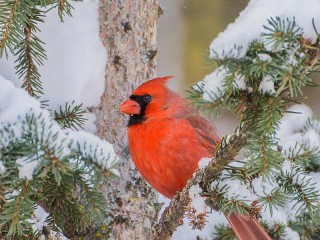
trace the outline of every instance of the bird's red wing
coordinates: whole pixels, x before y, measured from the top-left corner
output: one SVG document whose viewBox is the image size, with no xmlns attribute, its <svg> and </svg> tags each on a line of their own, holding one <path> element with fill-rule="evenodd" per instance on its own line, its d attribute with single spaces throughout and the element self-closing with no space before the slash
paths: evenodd
<svg viewBox="0 0 320 240">
<path fill-rule="evenodd" d="M 200 141 L 203 146 L 208 149 L 208 151 L 214 155 L 216 150 L 216 146 L 217 144 L 220 140 L 216 129 L 213 124 L 206 119 L 198 115 L 192 115 L 185 118 L 196 131 L 199 136 Z"/>
</svg>

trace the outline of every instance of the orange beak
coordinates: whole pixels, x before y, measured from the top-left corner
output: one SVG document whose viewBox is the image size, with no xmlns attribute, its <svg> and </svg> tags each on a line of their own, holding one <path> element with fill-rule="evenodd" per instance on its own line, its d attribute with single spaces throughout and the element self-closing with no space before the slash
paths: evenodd
<svg viewBox="0 0 320 240">
<path fill-rule="evenodd" d="M 129 115 L 140 114 L 140 110 L 141 110 L 140 106 L 136 101 L 129 99 L 127 100 L 121 104 L 120 109 L 120 111 L 124 113 Z"/>
</svg>

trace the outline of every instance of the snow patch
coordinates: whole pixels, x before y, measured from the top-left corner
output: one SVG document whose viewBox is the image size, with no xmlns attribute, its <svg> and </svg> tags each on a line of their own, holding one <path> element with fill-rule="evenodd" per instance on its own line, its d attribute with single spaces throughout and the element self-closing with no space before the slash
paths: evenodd
<svg viewBox="0 0 320 240">
<path fill-rule="evenodd" d="M 201 213 L 205 213 L 206 211 L 206 205 L 204 200 L 206 199 L 200 195 L 203 192 L 201 187 L 198 185 L 194 185 L 190 188 L 189 192 L 189 196 L 191 199 L 191 204 L 194 208 L 196 210 L 195 215 L 197 215 Z"/>
<path fill-rule="evenodd" d="M 198 165 L 198 168 L 201 169 L 203 169 L 207 167 L 212 159 L 213 158 L 203 158 L 199 161 Z"/>
<path fill-rule="evenodd" d="M 306 105 L 302 104 L 298 104 L 300 105 L 294 105 L 287 109 L 288 112 L 284 114 L 284 115 L 279 125 L 279 129 L 277 132 L 277 137 L 279 138 L 279 142 L 281 146 L 286 146 L 288 142 L 300 142 L 302 138 L 302 134 L 301 131 L 309 118 L 311 118 L 313 114 L 312 110 Z"/>
<path fill-rule="evenodd" d="M 300 238 L 299 234 L 295 231 L 288 227 L 286 227 L 285 230 L 285 235 L 283 239 L 286 240 L 300 240 Z"/>
<path fill-rule="evenodd" d="M 275 93 L 274 82 L 272 77 L 268 75 L 264 77 L 263 77 L 262 81 L 260 83 L 259 87 L 259 91 L 261 91 L 263 93 L 273 94 Z"/>
<path fill-rule="evenodd" d="M 198 85 L 203 86 L 204 93 L 202 98 L 206 101 L 213 101 L 217 99 L 222 96 L 225 89 L 224 83 L 224 79 L 226 74 L 226 70 L 222 68 L 219 68 L 212 73 L 206 76 Z"/>
<path fill-rule="evenodd" d="M 89 133 L 82 131 L 73 131 L 69 129 L 63 129 L 54 121 L 47 110 L 41 108 L 39 102 L 28 94 L 21 88 L 15 88 L 11 82 L 0 78 L 0 110 L 0 129 L 10 129 L 5 131 L 0 131 L 0 149 L 6 148 L 11 143 L 19 140 L 26 134 L 33 134 L 32 138 L 44 145 L 48 147 L 54 156 L 61 159 L 69 155 L 72 150 L 78 151 L 85 156 L 90 157 L 105 168 L 109 170 L 118 175 L 118 171 L 112 167 L 115 162 L 118 159 L 111 144 Z M 28 179 L 32 179 L 33 170 L 36 166 L 38 162 L 33 159 L 38 159 L 38 156 L 34 156 L 26 158 L 19 158 L 18 163 L 20 164 L 19 171 L 19 175 Z M 33 124 L 28 124 L 26 119 L 32 119 Z M 37 151 L 38 155 L 43 153 Z M 5 103 L 1 100 L 5 99 Z"/>
<path fill-rule="evenodd" d="M 29 180 L 31 180 L 33 179 L 33 175 L 34 171 L 38 164 L 38 163 L 36 160 L 36 159 L 25 157 L 21 157 L 16 160 L 17 165 L 18 163 L 19 177 L 23 179 L 25 178 Z"/>
<path fill-rule="evenodd" d="M 3 174 L 6 170 L 6 168 L 2 161 L 0 161 L 0 174 Z M 1 155 L 0 157 L 1 159 Z"/>
<path fill-rule="evenodd" d="M 44 224 L 45 225 L 46 220 L 49 215 L 43 208 L 38 205 L 37 205 L 35 210 L 34 213 L 34 218 L 30 221 L 32 225 L 34 231 L 37 231 L 42 232 Z"/>
</svg>

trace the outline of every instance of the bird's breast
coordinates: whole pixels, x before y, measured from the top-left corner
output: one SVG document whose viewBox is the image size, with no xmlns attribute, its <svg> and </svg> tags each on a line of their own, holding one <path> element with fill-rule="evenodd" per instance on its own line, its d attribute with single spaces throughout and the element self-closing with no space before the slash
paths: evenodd
<svg viewBox="0 0 320 240">
<path fill-rule="evenodd" d="M 181 119 L 175 120 L 170 120 L 166 121 L 150 122 L 146 124 L 139 124 L 130 126 L 128 131 L 130 151 L 134 162 L 138 170 L 146 181 L 159 192 L 168 198 L 172 198 L 177 191 L 181 191 L 186 184 L 187 180 L 191 178 L 198 165 L 198 161 L 203 157 L 207 157 L 213 155 L 201 145 L 196 132 L 191 126 Z"/>
</svg>

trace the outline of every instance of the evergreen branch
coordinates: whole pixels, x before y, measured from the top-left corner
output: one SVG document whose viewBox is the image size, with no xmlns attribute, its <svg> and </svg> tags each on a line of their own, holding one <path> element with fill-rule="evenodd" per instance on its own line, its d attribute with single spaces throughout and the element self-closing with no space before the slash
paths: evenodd
<svg viewBox="0 0 320 240">
<path fill-rule="evenodd" d="M 105 203 L 102 194 L 98 189 L 91 187 L 89 183 L 81 177 L 82 173 L 83 172 L 79 171 L 72 174 L 72 176 L 68 174 L 62 176 L 62 184 L 59 185 L 52 182 L 54 176 L 50 174 L 44 183 L 41 191 L 47 198 L 37 203 L 40 205 L 50 213 L 49 226 L 56 231 L 62 231 L 64 235 L 69 238 L 78 237 L 84 237 L 97 231 L 97 222 L 102 221 L 102 214 L 105 208 Z M 76 192 L 79 187 L 80 193 Z"/>
<path fill-rule="evenodd" d="M 58 185 L 62 184 L 61 183 L 63 174 L 65 174 L 72 171 L 72 165 L 68 162 L 66 158 L 61 159 L 54 154 L 53 151 L 46 147 L 45 146 L 43 150 L 44 152 L 43 161 L 40 163 L 38 168 L 35 174 L 39 174 L 39 177 L 44 178 L 49 173 L 53 174 L 55 180 Z M 72 154 L 70 157 L 72 158 Z"/>
<path fill-rule="evenodd" d="M 38 62 L 38 64 L 42 64 L 45 58 L 46 60 L 45 51 L 40 44 L 44 44 L 36 37 L 32 35 L 33 28 L 31 25 L 27 25 L 24 30 L 25 36 L 25 41 L 20 50 L 16 54 L 19 58 L 15 61 L 20 63 L 15 67 L 20 78 L 24 76 L 22 87 L 26 89 L 31 96 L 37 97 L 41 94 L 43 94 L 41 81 L 40 80 L 40 74 L 34 60 Z"/>
<path fill-rule="evenodd" d="M 54 119 L 60 124 L 62 128 L 69 128 L 73 129 L 78 130 L 78 128 L 82 128 L 82 126 L 87 119 L 83 117 L 84 113 L 86 113 L 86 111 L 82 108 L 82 104 L 76 105 L 73 100 L 73 102 L 69 105 L 68 103 L 65 104 L 65 108 L 63 110 L 61 105 L 58 113 L 56 110 L 54 113 Z"/>
<path fill-rule="evenodd" d="M 0 18 L 0 26 L 2 26 L 1 32 L 0 49 L 0 57 L 2 57 L 3 53 L 3 51 L 4 53 L 7 45 L 12 50 L 11 44 L 11 40 L 13 40 L 14 36 L 12 36 L 15 32 L 18 36 L 20 33 L 18 29 L 20 28 L 15 28 L 11 26 L 17 25 L 17 12 L 20 6 L 20 1 L 18 0 L 10 1 L 10 0 L 5 3 L 4 1 L 0 2 L 0 9 L 2 10 L 2 14 L 0 15 L 5 15 Z M 7 16 L 9 17 L 4 17 Z"/>
<path fill-rule="evenodd" d="M 61 21 L 63 21 L 63 19 L 65 15 L 72 16 L 71 12 L 73 9 L 72 5 L 70 4 L 68 0 L 57 0 L 58 11 L 58 15 L 59 15 Z M 73 0 L 76 1 L 83 1 L 81 0 Z"/>
<path fill-rule="evenodd" d="M 295 164 L 307 170 L 318 171 L 320 167 L 320 150 L 315 139 L 309 142 L 305 140 L 300 144 L 283 153 L 276 133 L 278 129 L 280 120 L 289 104 L 303 101 L 295 98 L 301 94 L 304 86 L 317 86 L 309 76 L 320 68 L 320 37 L 313 20 L 313 26 L 317 35 L 317 40 L 314 44 L 311 40 L 303 38 L 303 29 L 296 24 L 295 19 L 282 19 L 278 17 L 268 19 L 268 25 L 264 26 L 265 32 L 261 34 L 261 39 L 252 41 L 243 57 L 239 51 L 223 52 L 221 56 L 213 53 L 212 61 L 221 69 L 225 70 L 223 79 L 219 76 L 220 82 L 210 83 L 216 79 L 206 78 L 198 88 L 192 90 L 191 99 L 198 104 L 214 110 L 223 106 L 241 113 L 242 130 L 248 137 L 246 145 L 246 166 L 237 169 L 231 167 L 226 170 L 231 170 L 230 176 L 251 184 L 253 179 L 262 175 L 268 179 L 276 178 L 278 183 L 271 192 L 265 194 L 259 198 L 260 202 L 270 209 L 271 215 L 276 207 L 285 207 L 289 200 L 293 200 L 293 208 L 301 213 L 308 213 L 313 222 L 309 224 L 319 224 L 315 222 L 319 216 L 319 207 L 317 203 L 320 197 L 313 183 L 312 178 L 301 170 L 294 169 Z M 281 239 L 284 235 L 286 229 L 289 225 L 276 224 L 268 231 L 274 239 Z M 222 194 L 216 195 L 201 185 L 205 194 L 212 194 L 215 206 L 221 209 L 228 206 Z M 231 211 L 239 210 L 245 212 L 247 206 L 229 202 Z M 319 121 L 313 121 L 310 134 L 320 133 Z M 296 163 L 289 167 L 289 173 L 278 175 L 282 168 L 286 168 L 288 159 Z M 238 76 L 242 76 L 241 87 L 237 86 Z M 204 90 L 213 92 L 210 102 L 204 102 L 212 95 Z M 167 221 L 168 226 L 172 224 L 174 218 Z M 174 201 L 169 209 L 174 212 Z M 188 198 L 183 206 L 189 206 Z M 162 216 L 171 217 L 170 212 Z M 311 129 L 305 129 L 302 134 Z M 223 91 L 218 90 L 222 85 Z M 226 140 L 222 139 L 221 145 Z"/>
<path fill-rule="evenodd" d="M 235 196 L 229 199 L 225 198 L 225 194 L 228 189 L 228 187 L 223 185 L 222 189 L 219 189 L 219 186 L 216 186 L 215 189 L 210 190 L 202 195 L 208 197 L 206 200 L 207 205 L 212 209 L 218 209 L 222 212 L 232 214 L 230 213 L 235 213 L 241 215 L 246 215 L 252 217 L 256 217 L 260 214 L 261 208 L 260 206 L 251 205 L 247 203 L 244 199 L 239 199 L 240 197 L 239 196 Z"/>
<path fill-rule="evenodd" d="M 279 98 L 264 95 L 262 96 L 258 96 L 252 102 L 248 102 L 243 116 L 243 123 L 246 127 L 248 132 L 250 133 L 250 137 L 248 140 L 246 155 L 248 159 L 247 165 L 249 176 L 259 173 L 266 176 L 274 170 L 280 168 L 282 161 L 278 147 L 277 139 L 274 137 L 281 118 L 283 110 L 283 105 Z"/>
<path fill-rule="evenodd" d="M 57 3 L 58 1 L 59 11 L 59 12 L 63 12 L 65 9 L 65 2 L 67 1 L 63 0 L 58 0 Z"/>
<path fill-rule="evenodd" d="M 31 168 L 31 173 L 28 180 L 32 186 L 32 195 L 23 198 L 31 206 L 38 204 L 51 214 L 50 226 L 57 231 L 63 231 L 66 236 L 83 236 L 97 231 L 97 223 L 106 209 L 100 189 L 101 178 L 99 172 L 110 172 L 103 177 L 109 177 L 115 174 L 115 161 L 110 157 L 112 147 L 98 138 L 87 133 L 62 130 L 50 117 L 48 112 L 39 108 L 28 113 L 24 116 L 17 116 L 17 121 L 0 123 L 0 142 L 1 162 L 6 166 L 6 172 L 0 174 L 0 193 L 6 201 L 0 200 L 0 223 L 4 215 L 1 211 L 5 205 L 13 203 L 3 192 L 13 192 L 20 188 L 20 182 L 24 180 L 23 169 L 17 163 L 17 159 L 24 158 L 25 165 L 33 161 L 37 161 L 35 166 Z M 27 231 L 31 226 L 28 222 L 35 208 L 29 207 L 26 213 L 30 210 L 30 214 L 25 214 L 19 219 L 18 227 L 14 227 L 9 221 L 3 223 L 13 235 L 19 235 L 19 239 L 33 230 Z M 1 235 L 6 233 L 1 230 Z"/>
<path fill-rule="evenodd" d="M 260 135 L 268 135 L 274 138 L 274 135 L 277 129 L 278 129 L 279 123 L 283 113 L 284 105 L 283 106 L 282 102 L 283 101 L 278 98 L 263 96 L 264 99 L 258 100 L 261 102 L 268 103 L 262 105 L 258 104 L 257 111 L 258 109 L 258 115 L 256 119 L 256 123 L 255 126 Z"/>
<path fill-rule="evenodd" d="M 273 208 L 282 207 L 284 207 L 285 206 L 288 199 L 288 196 L 284 194 L 285 193 L 278 188 L 275 188 L 268 194 L 264 192 L 265 195 L 264 196 L 260 196 L 258 200 L 262 207 L 264 205 L 269 208 L 271 216 L 273 215 Z"/>
<path fill-rule="evenodd" d="M 216 224 L 215 227 L 216 232 L 214 238 L 216 240 L 227 240 L 225 239 L 232 240 L 238 240 L 238 239 L 235 234 L 231 227 L 228 225 L 220 224 Z"/>
<path fill-rule="evenodd" d="M 309 118 L 305 125 L 304 125 L 302 130 L 304 134 L 305 133 L 310 129 L 312 129 L 315 130 L 320 136 L 320 118 L 315 116 L 314 116 L 310 118 Z"/>
<path fill-rule="evenodd" d="M 224 95 L 227 96 L 227 99 L 233 99 L 240 91 L 239 87 L 237 83 L 237 80 L 243 78 L 241 77 L 244 77 L 239 74 L 240 66 L 233 66 L 234 68 L 227 74 L 226 75 L 224 79 L 224 85 L 225 91 Z"/>
<path fill-rule="evenodd" d="M 296 163 L 308 171 L 313 171 L 318 172 L 320 167 L 320 148 L 311 141 L 307 139 L 304 140 L 304 141 L 298 144 L 298 143 L 291 147 L 283 153 L 284 157 L 293 162 Z M 320 122 L 318 118 L 314 116 L 310 118 L 309 118 L 305 125 L 304 125 L 302 130 L 302 134 L 307 134 L 309 130 L 310 131 L 314 132 L 316 134 L 320 135 Z"/>
<path fill-rule="evenodd" d="M 216 95 L 211 93 L 207 93 L 213 101 L 207 101 L 203 100 L 203 95 L 205 91 L 204 90 L 202 85 L 200 84 L 196 84 L 196 85 L 192 87 L 187 91 L 188 95 L 188 98 L 193 105 L 199 110 L 201 109 L 203 111 L 208 114 L 219 116 L 221 111 L 220 107 L 222 104 L 222 98 Z"/>
<path fill-rule="evenodd" d="M 285 224 L 281 223 L 276 223 L 270 228 L 266 223 L 262 223 L 262 224 L 269 234 L 272 239 L 275 240 L 280 240 L 285 238 L 286 236 L 285 228 L 288 227 Z"/>
<path fill-rule="evenodd" d="M 299 36 L 302 34 L 302 28 L 297 25 L 294 17 L 292 21 L 287 18 L 286 20 L 279 18 L 281 17 L 275 17 L 277 18 L 272 18 L 268 19 L 269 26 L 265 25 L 266 26 L 262 26 L 268 31 L 266 32 L 261 34 L 262 37 L 266 37 L 266 39 L 268 39 L 270 44 L 273 44 L 273 49 L 277 49 L 280 47 L 284 47 L 284 43 L 286 42 L 290 42 L 292 44 L 299 42 L 300 38 Z M 289 45 L 286 47 L 290 47 L 293 45 Z"/>
<path fill-rule="evenodd" d="M 287 159 L 296 164 L 301 166 L 308 171 L 313 171 L 317 172 L 320 166 L 320 148 L 316 146 L 312 146 L 307 142 L 302 144 L 296 144 L 293 148 L 289 147 L 288 151 L 283 152 Z"/>
<path fill-rule="evenodd" d="M 294 231 L 298 232 L 302 239 L 310 240 L 317 239 L 320 233 L 320 226 L 319 217 L 320 211 L 317 212 L 318 216 L 318 221 L 316 224 L 314 221 L 315 219 L 311 217 L 310 213 L 306 212 L 302 214 L 297 216 L 295 220 L 290 222 L 290 226 Z"/>
<path fill-rule="evenodd" d="M 13 202 L 15 203 L 14 205 L 15 209 L 13 214 L 12 221 L 10 224 L 9 230 L 8 232 L 8 236 L 13 236 L 17 231 L 17 235 L 21 235 L 23 234 L 23 230 L 20 224 L 20 215 L 22 215 L 22 210 L 24 215 L 26 214 L 25 209 L 22 209 L 22 205 L 27 194 L 29 185 L 29 183 L 27 179 L 24 183 L 20 194 L 16 201 Z M 4 215 L 5 215 L 6 211 L 3 211 Z"/>
<path fill-rule="evenodd" d="M 42 65 L 46 57 L 45 49 L 43 47 L 43 42 L 35 36 L 35 32 L 38 31 L 36 26 L 39 22 L 43 22 L 44 12 L 40 10 L 38 5 L 45 6 L 55 3 L 55 1 L 49 1 L 41 0 L 37 1 L 21 0 L 0 1 L 0 56 L 1 58 L 4 52 L 8 57 L 7 48 L 17 57 L 15 68 L 19 78 L 23 78 L 22 87 L 26 89 L 31 96 L 38 97 L 43 93 L 39 70 L 37 65 Z M 71 11 L 73 8 L 67 0 L 60 0 L 56 3 L 59 10 L 58 12 L 61 19 L 62 20 L 64 14 L 71 16 Z"/>
<path fill-rule="evenodd" d="M 26 223 L 26 219 L 31 218 L 32 214 L 34 210 L 34 203 L 30 200 L 29 196 L 31 192 L 31 184 L 28 179 L 20 182 L 21 191 L 17 194 L 14 193 L 12 194 L 7 193 L 5 197 L 9 200 L 2 206 L 3 210 L 2 212 L 1 210 L 0 227 L 1 230 L 6 224 L 8 227 L 7 237 L 12 237 L 23 236 L 27 232 L 30 227 L 30 223 Z"/>
<path fill-rule="evenodd" d="M 297 207 L 297 212 L 302 211 L 304 212 L 307 209 L 311 217 L 315 221 L 317 221 L 316 214 L 319 210 L 318 201 L 320 197 L 320 193 L 316 188 L 314 183 L 311 177 L 307 176 L 302 170 L 297 167 L 293 167 L 290 171 L 281 171 L 280 175 L 277 178 L 278 185 L 283 188 L 285 193 L 289 194 L 293 197 L 292 201 L 296 201 L 293 208 Z"/>
<path fill-rule="evenodd" d="M 302 74 L 306 74 L 310 73 L 313 68 L 319 64 L 320 60 L 320 43 L 319 38 L 320 40 L 320 35 L 318 35 L 317 42 L 312 46 L 315 48 L 311 48 L 308 53 L 310 54 L 309 60 L 307 65 L 302 72 Z M 310 46 L 309 45 L 308 41 L 304 41 L 304 45 L 306 46 Z"/>
<path fill-rule="evenodd" d="M 245 144 L 248 137 L 240 130 L 235 136 L 231 138 L 229 142 L 225 146 L 220 145 L 217 148 L 216 156 L 211 160 L 208 166 L 204 169 L 198 169 L 194 175 L 194 177 L 188 181 L 187 185 L 182 192 L 176 194 L 174 198 L 169 205 L 165 210 L 161 216 L 159 221 L 154 228 L 153 237 L 154 240 L 161 239 L 165 239 L 168 237 L 170 237 L 177 227 L 183 224 L 183 218 L 185 214 L 185 206 L 190 206 L 191 200 L 189 194 L 189 189 L 193 186 L 199 184 L 202 188 L 205 193 L 210 189 L 210 185 L 214 180 L 229 163 L 233 161 L 234 158 Z"/>
<path fill-rule="evenodd" d="M 248 169 L 249 176 L 251 176 L 260 173 L 264 176 L 268 176 L 271 172 L 281 167 L 282 160 L 280 157 L 280 152 L 276 150 L 277 145 L 271 137 L 263 135 L 257 136 L 254 133 L 248 141 L 248 145 L 246 146 L 247 150 L 246 154 L 248 158 L 246 165 Z"/>
<path fill-rule="evenodd" d="M 42 65 L 44 60 L 46 59 L 45 49 L 42 46 L 44 43 L 34 35 L 34 31 L 38 31 L 36 24 L 39 22 L 43 22 L 43 12 L 30 4 L 24 29 L 24 33 L 25 37 L 16 47 L 17 51 L 14 53 L 17 58 L 16 63 L 18 63 L 15 68 L 19 78 L 23 78 L 23 82 L 22 87 L 26 89 L 31 96 L 37 97 L 41 94 L 43 94 L 41 81 L 40 78 L 40 74 L 38 70 L 37 65 Z"/>
<path fill-rule="evenodd" d="M 75 192 L 73 184 L 68 181 L 61 181 L 61 184 L 58 185 L 54 180 L 54 175 L 49 174 L 47 178 L 43 182 L 43 187 L 39 189 L 46 198 L 43 202 L 38 202 L 38 204 L 48 211 L 52 220 L 50 226 L 57 230 L 61 229 L 63 231 L 71 226 L 75 229 L 74 230 L 81 228 L 82 224 L 80 224 L 84 222 L 84 216 L 82 211 L 79 207 Z M 69 234 L 65 235 L 65 236 L 69 237 Z"/>
<path fill-rule="evenodd" d="M 6 51 L 7 47 L 17 58 L 15 68 L 19 78 L 23 78 L 23 82 L 22 87 L 26 89 L 31 96 L 39 97 L 39 94 L 43 94 L 42 89 L 39 72 L 36 64 L 41 65 L 46 58 L 45 51 L 42 46 L 44 43 L 34 35 L 34 32 L 38 30 L 36 24 L 43 21 L 42 11 L 37 8 L 34 2 L 24 0 L 10 1 L 7 3 L 0 3 L 0 11 L 3 11 L 4 17 L 0 19 L 0 27 L 3 23 L 4 28 L 2 34 L 0 45 L 0 58 L 4 51 L 8 55 Z"/>
</svg>

